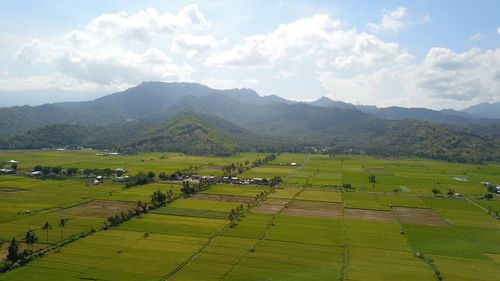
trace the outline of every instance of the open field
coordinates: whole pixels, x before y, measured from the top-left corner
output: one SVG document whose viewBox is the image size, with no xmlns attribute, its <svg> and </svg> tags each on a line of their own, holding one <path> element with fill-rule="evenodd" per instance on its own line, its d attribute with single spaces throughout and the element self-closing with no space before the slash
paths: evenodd
<svg viewBox="0 0 500 281">
<path fill-rule="evenodd" d="M 38 240 L 33 246 L 34 251 L 50 246 L 54 248 L 45 255 L 19 268 L 0 274 L 0 280 L 285 280 L 435 280 L 435 273 L 426 261 L 416 256 L 417 252 L 431 259 L 445 280 L 496 280 L 500 273 L 500 223 L 486 212 L 498 210 L 500 201 L 479 199 L 486 191 L 479 181 L 495 181 L 500 173 L 499 165 L 468 165 L 416 159 L 380 159 L 365 157 L 311 155 L 309 161 L 299 170 L 294 166 L 278 165 L 290 162 L 302 163 L 306 158 L 306 154 L 281 154 L 270 164 L 248 170 L 238 177 L 285 177 L 291 173 L 283 187 L 272 191 L 270 187 L 232 184 L 217 184 L 190 197 L 182 197 L 167 205 L 140 215 L 107 230 L 103 229 L 105 219 L 136 207 L 138 201 L 150 204 L 152 192 L 172 190 L 174 194 L 181 194 L 182 183 L 161 181 L 127 188 L 110 180 L 98 185 L 86 185 L 87 180 L 76 178 L 57 180 L 30 179 L 21 174 L 0 176 L 0 240 L 5 241 L 0 247 L 0 258 L 5 258 L 9 239 L 16 238 L 25 250 L 24 235 L 30 229 L 35 230 Z M 127 156 L 96 156 L 94 151 L 27 151 L 0 155 L 4 159 L 20 159 L 21 169 L 29 169 L 36 164 L 70 167 L 109 168 L 125 167 L 131 171 L 170 172 L 196 166 L 201 175 L 220 174 L 218 168 L 227 163 L 247 161 L 263 155 L 251 153 L 233 157 L 199 157 L 170 153 L 156 153 Z M 464 198 L 449 198 L 444 195 L 430 196 L 434 186 L 446 194 L 449 188 L 461 193 Z M 231 224 L 228 213 L 242 204 L 251 207 Z M 345 182 L 354 187 L 348 193 L 337 189 Z M 79 235 L 92 229 L 94 233 L 80 240 Z M 52 226 L 47 232 L 41 228 L 46 221 Z M 368 180 L 370 174 L 377 176 L 373 186 Z M 64 229 L 58 226 L 61 219 L 67 219 Z M 62 241 L 71 242 L 61 248 L 56 246 Z M 266 198 L 256 199 L 265 191 L 269 192 Z M 468 179 L 458 182 L 454 177 Z"/>
</svg>

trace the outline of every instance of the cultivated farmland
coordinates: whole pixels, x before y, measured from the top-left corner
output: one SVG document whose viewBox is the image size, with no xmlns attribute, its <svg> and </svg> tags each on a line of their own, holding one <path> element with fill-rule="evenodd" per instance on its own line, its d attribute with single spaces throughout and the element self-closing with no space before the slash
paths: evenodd
<svg viewBox="0 0 500 281">
<path fill-rule="evenodd" d="M 497 197 L 488 200 L 483 198 L 486 191 L 481 181 L 495 181 L 500 173 L 500 166 L 494 164 L 472 165 L 416 159 L 384 159 L 356 156 L 335 156 L 295 154 L 280 154 L 272 161 L 256 167 L 249 167 L 234 176 L 243 179 L 279 177 L 284 180 L 279 186 L 223 179 L 222 166 L 263 158 L 264 154 L 245 153 L 232 157 L 198 157 L 172 153 L 100 156 L 88 151 L 0 151 L 0 158 L 19 160 L 19 170 L 16 175 L 0 175 L 0 265 L 7 267 L 11 262 L 6 260 L 7 250 L 13 237 L 19 242 L 19 251 L 32 251 L 32 258 L 20 266 L 0 273 L 1 280 L 317 280 L 497 280 L 500 275 L 500 225 L 494 214 L 500 205 Z M 89 178 L 78 175 L 56 178 L 31 178 L 26 176 L 36 165 L 84 169 L 124 168 L 131 177 L 140 171 L 155 173 L 155 178 L 146 184 L 129 186 L 106 177 L 99 184 L 89 184 Z M 201 176 L 221 176 L 221 182 L 214 183 L 195 194 L 185 192 L 186 182 L 199 183 Z M 198 176 L 183 180 L 178 178 L 160 179 L 158 173 L 173 174 L 177 171 L 189 171 Z M 152 195 L 171 193 L 172 201 L 153 207 Z M 37 240 L 30 244 L 25 238 L 30 229 L 36 234 Z M 146 202 L 150 208 L 146 212 L 142 208 Z"/>
</svg>

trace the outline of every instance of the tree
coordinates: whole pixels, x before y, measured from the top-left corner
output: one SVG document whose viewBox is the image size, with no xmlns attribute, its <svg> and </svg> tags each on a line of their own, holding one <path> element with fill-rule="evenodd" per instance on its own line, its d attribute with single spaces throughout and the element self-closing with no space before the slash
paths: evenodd
<svg viewBox="0 0 500 281">
<path fill-rule="evenodd" d="M 165 172 L 162 172 L 159 174 L 159 178 L 164 181 L 164 180 L 168 180 L 169 179 L 167 174 Z"/>
<path fill-rule="evenodd" d="M 12 163 L 11 165 L 11 169 L 16 170 L 17 170 L 18 166 L 17 163 Z"/>
<path fill-rule="evenodd" d="M 376 183 L 376 176 L 374 175 L 369 175 L 368 180 L 369 178 L 369 182 L 373 184 Z"/>
<path fill-rule="evenodd" d="M 484 195 L 484 199 L 490 200 L 493 199 L 493 195 L 490 193 L 488 193 Z"/>
<path fill-rule="evenodd" d="M 43 224 L 41 229 L 46 231 L 46 244 L 48 248 L 49 242 L 49 229 L 51 229 L 52 228 L 49 222 L 47 221 Z"/>
<path fill-rule="evenodd" d="M 68 168 L 66 171 L 69 176 L 71 176 L 78 173 L 79 169 L 77 168 Z"/>
<path fill-rule="evenodd" d="M 59 225 L 58 225 L 61 229 L 61 242 L 62 242 L 64 237 L 64 233 L 63 232 L 66 225 L 67 220 L 65 218 L 61 218 L 59 222 Z"/>
<path fill-rule="evenodd" d="M 441 193 L 441 191 L 439 189 L 435 188 L 434 188 L 431 190 L 434 195 L 442 194 Z"/>
<path fill-rule="evenodd" d="M 41 169 L 43 175 L 46 176 L 49 174 L 50 174 L 51 170 L 51 168 L 47 166 L 42 167 L 42 171 Z"/>
<path fill-rule="evenodd" d="M 454 190 L 450 189 L 449 189 L 447 193 L 448 196 L 453 196 L 454 194 Z"/>
<path fill-rule="evenodd" d="M 33 250 L 33 244 L 37 242 L 38 240 L 38 239 L 33 229 L 30 229 L 25 235 L 24 239 L 26 244 L 28 245 L 28 249 L 30 249 L 31 253 Z"/>
<path fill-rule="evenodd" d="M 153 171 L 149 171 L 147 175 L 147 176 L 150 181 L 154 180 L 154 179 L 156 176 L 154 172 Z"/>
<path fill-rule="evenodd" d="M 60 173 L 62 169 L 61 167 L 52 167 L 52 169 L 51 169 L 53 173 L 57 175 L 60 174 Z"/>
<path fill-rule="evenodd" d="M 8 253 L 6 257 L 6 260 L 12 262 L 10 263 L 14 263 L 19 260 L 20 256 L 19 251 L 19 245 L 14 237 L 10 242 L 8 249 Z"/>
<path fill-rule="evenodd" d="M 42 167 L 43 168 L 41 165 L 37 165 L 34 167 L 34 171 L 42 171 Z"/>
</svg>

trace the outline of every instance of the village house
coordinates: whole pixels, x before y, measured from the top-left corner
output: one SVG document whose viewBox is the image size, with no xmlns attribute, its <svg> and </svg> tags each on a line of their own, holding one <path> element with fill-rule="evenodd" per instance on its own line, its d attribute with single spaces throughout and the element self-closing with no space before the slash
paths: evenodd
<svg viewBox="0 0 500 281">
<path fill-rule="evenodd" d="M 17 172 L 13 169 L 0 169 L 0 174 L 14 174 Z"/>
<path fill-rule="evenodd" d="M 128 181 L 129 180 L 129 176 L 123 176 L 121 177 L 116 177 L 112 179 L 112 182 L 119 183 L 123 183 Z"/>
</svg>

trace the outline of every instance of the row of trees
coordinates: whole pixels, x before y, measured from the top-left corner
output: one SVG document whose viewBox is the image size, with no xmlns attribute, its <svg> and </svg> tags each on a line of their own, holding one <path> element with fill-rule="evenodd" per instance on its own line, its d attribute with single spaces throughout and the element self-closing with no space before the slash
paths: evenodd
<svg viewBox="0 0 500 281">
<path fill-rule="evenodd" d="M 147 174 L 143 172 L 140 172 L 135 175 L 131 176 L 124 187 L 128 188 L 139 185 L 144 185 L 155 181 L 155 177 L 156 177 L 154 172 L 151 171 L 147 173 Z"/>
<path fill-rule="evenodd" d="M 114 170 L 110 168 L 98 169 L 93 169 L 87 168 L 80 171 L 80 168 L 71 167 L 64 169 L 59 166 L 53 166 L 55 167 L 48 166 L 36 165 L 32 171 L 38 171 L 42 172 L 42 175 L 47 176 L 51 174 L 62 176 L 73 176 L 81 173 L 82 175 L 89 176 L 100 176 L 111 177 L 112 175 L 121 176 L 125 173 L 125 170 L 119 169 Z"/>
<path fill-rule="evenodd" d="M 243 163 L 231 163 L 222 167 L 222 170 L 225 176 L 232 176 L 234 175 L 243 173 L 246 170 L 250 168 L 250 163 L 248 160 Z"/>
<path fill-rule="evenodd" d="M 232 227 L 233 226 L 236 224 L 236 220 L 245 213 L 245 208 L 242 203 L 239 207 L 230 210 L 228 217 L 231 222 Z M 249 208 L 248 204 L 247 206 L 247 210 Z"/>
<path fill-rule="evenodd" d="M 262 159 L 260 159 L 260 158 L 253 161 L 251 166 L 253 167 L 257 167 L 263 165 L 264 165 L 276 159 L 277 155 L 278 154 L 273 153 L 271 154 L 266 156 Z"/>
<path fill-rule="evenodd" d="M 161 172 L 158 177 L 162 180 L 166 181 L 167 180 L 181 180 L 187 177 L 189 177 L 196 173 L 198 169 L 198 167 L 191 165 L 190 166 L 181 170 L 175 172 L 171 174 L 168 174 L 164 172 Z"/>
<path fill-rule="evenodd" d="M 174 189 L 171 189 L 164 193 L 159 190 L 161 189 L 158 189 L 158 190 L 154 192 L 152 196 L 151 201 L 153 208 L 158 208 L 164 206 L 169 203 L 175 200 L 176 196 L 173 190 Z"/>
<path fill-rule="evenodd" d="M 33 245 L 39 241 L 38 237 L 33 229 L 29 229 L 25 234 L 23 239 L 27 246 L 27 249 L 20 251 L 20 245 L 14 237 L 10 242 L 8 248 L 8 252 L 6 258 L 12 265 L 18 263 L 18 262 L 23 263 L 27 262 L 33 252 Z M 52 229 L 52 226 L 47 220 L 41 227 L 42 230 L 46 231 L 46 245 L 48 249 L 49 243 L 49 230 Z M 66 226 L 68 219 L 63 218 L 59 221 L 58 225 L 61 230 L 61 243 L 64 239 L 64 229 Z"/>
<path fill-rule="evenodd" d="M 181 191 L 185 196 L 189 196 L 195 194 L 200 191 L 207 189 L 210 185 L 208 181 L 204 179 L 200 179 L 198 182 L 184 181 L 183 180 L 183 185 L 181 189 Z"/>
</svg>

